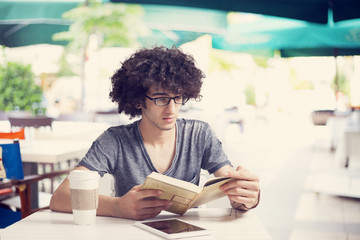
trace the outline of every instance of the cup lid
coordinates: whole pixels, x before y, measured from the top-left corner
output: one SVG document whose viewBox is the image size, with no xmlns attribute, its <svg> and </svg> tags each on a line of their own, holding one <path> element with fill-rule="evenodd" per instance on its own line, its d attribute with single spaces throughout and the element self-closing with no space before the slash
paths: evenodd
<svg viewBox="0 0 360 240">
<path fill-rule="evenodd" d="M 99 178 L 100 176 L 97 171 L 83 170 L 74 170 L 70 172 L 69 177 L 69 178 L 74 179 L 90 179 Z"/>
</svg>

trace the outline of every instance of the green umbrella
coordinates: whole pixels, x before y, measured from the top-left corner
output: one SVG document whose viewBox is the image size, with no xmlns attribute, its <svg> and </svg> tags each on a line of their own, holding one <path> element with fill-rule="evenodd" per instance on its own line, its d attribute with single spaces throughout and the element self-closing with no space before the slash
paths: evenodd
<svg viewBox="0 0 360 240">
<path fill-rule="evenodd" d="M 280 50 L 281 56 L 285 57 L 294 56 L 327 56 L 350 55 L 355 55 L 360 54 L 360 19 L 356 19 L 335 23 L 333 26 L 329 25 L 316 24 L 303 21 L 273 17 L 263 17 L 253 23 L 244 23 L 228 27 L 226 35 L 213 37 L 213 48 L 234 51 L 252 52 L 256 51 L 266 53 L 272 55 L 275 50 Z"/>
<path fill-rule="evenodd" d="M 66 41 L 53 41 L 52 37 L 55 33 L 67 31 L 71 23 L 70 21 L 62 19 L 62 14 L 84 2 L 83 0 L 51 1 L 25 0 L 16 0 L 8 1 L 0 1 L 0 44 L 9 47 L 14 47 L 38 44 L 46 44 L 67 45 Z M 183 7 L 177 7 L 150 5 L 143 5 L 145 11 L 144 22 L 152 31 L 150 35 L 140 38 L 140 42 L 147 47 L 155 45 L 163 45 L 167 46 L 180 45 L 186 42 L 194 40 L 204 34 L 221 34 L 226 27 L 227 21 L 227 13 L 223 11 L 204 9 L 198 9 Z"/>
<path fill-rule="evenodd" d="M 262 17 L 260 20 L 253 23 L 247 23 L 230 26 L 224 36 L 213 38 L 213 48 L 257 54 L 272 56 L 275 51 L 280 51 L 282 57 L 311 56 L 334 56 L 337 61 L 337 56 L 356 55 L 360 55 L 360 19 L 356 19 L 339 22 L 332 25 L 315 24 L 302 21 L 272 17 Z M 336 68 L 335 83 L 338 84 L 339 80 L 338 68 Z M 355 89 L 355 94 L 359 91 Z"/>
<path fill-rule="evenodd" d="M 68 30 L 70 22 L 61 18 L 62 13 L 75 7 L 83 1 L 78 0 L 68 1 L 25 1 L 13 0 L 9 1 L 5 0 L 0 2 L 0 45 L 4 45 L 10 47 L 14 47 L 45 43 L 63 45 L 67 42 L 56 42 L 52 40 L 52 35 L 55 33 Z"/>
<path fill-rule="evenodd" d="M 333 21 L 339 21 L 356 18 L 360 18 L 360 0 L 220 0 L 222 1 L 216 0 L 110 0 L 113 2 L 120 2 L 146 4 L 154 4 L 178 6 L 182 6 L 213 9 L 228 11 L 232 11 L 253 13 L 283 17 L 304 20 L 319 23 L 327 23 Z"/>
<path fill-rule="evenodd" d="M 339 22 L 334 24 L 334 26 L 322 26 L 316 32 L 309 29 L 304 28 L 303 32 L 304 30 L 312 34 L 309 37 L 309 42 L 313 39 L 318 39 L 317 44 L 309 44 L 310 46 L 297 47 L 291 48 L 290 47 L 281 50 L 281 56 L 285 57 L 298 56 L 343 56 L 360 55 L 360 18 L 356 19 Z"/>
<path fill-rule="evenodd" d="M 145 11 L 144 22 L 152 31 L 150 35 L 140 38 L 142 45 L 146 47 L 150 47 L 156 45 L 163 45 L 169 47 L 173 45 L 179 46 L 184 43 L 194 40 L 205 34 L 217 35 L 224 34 L 227 26 L 227 12 L 215 10 L 203 9 L 198 9 L 186 7 L 175 7 L 156 5 L 142 5 Z"/>
</svg>

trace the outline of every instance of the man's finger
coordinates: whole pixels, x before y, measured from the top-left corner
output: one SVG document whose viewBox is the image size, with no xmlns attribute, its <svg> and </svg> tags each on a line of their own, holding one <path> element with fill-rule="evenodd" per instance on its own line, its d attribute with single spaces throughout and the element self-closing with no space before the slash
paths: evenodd
<svg viewBox="0 0 360 240">
<path fill-rule="evenodd" d="M 253 181 L 257 181 L 258 179 L 257 175 L 251 173 L 245 169 L 244 170 L 241 166 L 240 169 L 241 170 L 234 171 L 230 171 L 224 176 L 231 177 L 242 180 Z M 237 170 L 239 168 L 238 166 Z"/>
<path fill-rule="evenodd" d="M 130 190 L 132 190 L 137 192 L 141 191 L 141 189 L 142 185 L 137 185 L 135 186 Z"/>
<path fill-rule="evenodd" d="M 231 189 L 227 189 L 229 190 L 225 191 L 225 194 L 230 197 L 231 196 L 235 196 L 251 198 L 256 198 L 258 194 L 255 192 L 250 190 L 237 188 L 233 188 Z"/>
<path fill-rule="evenodd" d="M 239 187 L 244 189 L 253 190 L 258 190 L 259 188 L 258 184 L 256 182 L 252 181 L 236 180 L 232 180 L 234 181 L 231 181 L 222 185 L 221 188 L 221 190 L 226 191 L 233 188 L 237 188 Z"/>
<path fill-rule="evenodd" d="M 166 209 L 171 206 L 172 202 L 173 201 L 161 199 L 144 199 L 142 202 L 143 209 L 144 208 L 155 208 L 160 207 L 164 209 L 165 207 Z"/>
<path fill-rule="evenodd" d="M 241 169 L 245 169 L 240 165 L 236 168 L 236 171 L 240 171 Z"/>
<path fill-rule="evenodd" d="M 153 189 L 144 189 L 146 190 L 142 190 L 138 193 L 139 199 L 149 198 L 156 197 L 160 196 L 163 192 L 164 191 Z"/>
</svg>

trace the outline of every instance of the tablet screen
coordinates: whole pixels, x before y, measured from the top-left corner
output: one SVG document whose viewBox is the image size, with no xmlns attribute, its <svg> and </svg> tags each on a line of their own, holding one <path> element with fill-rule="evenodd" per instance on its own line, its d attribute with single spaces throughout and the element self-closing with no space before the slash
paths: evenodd
<svg viewBox="0 0 360 240">
<path fill-rule="evenodd" d="M 149 222 L 143 222 L 143 224 L 168 234 L 174 234 L 188 232 L 193 232 L 205 230 L 205 229 L 176 219 L 170 219 L 166 220 L 162 220 Z"/>
</svg>

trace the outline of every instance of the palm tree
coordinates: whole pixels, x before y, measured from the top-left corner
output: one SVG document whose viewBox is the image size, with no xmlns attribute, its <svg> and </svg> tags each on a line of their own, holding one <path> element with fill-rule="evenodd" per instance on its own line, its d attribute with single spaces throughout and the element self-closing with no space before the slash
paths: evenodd
<svg viewBox="0 0 360 240">
<path fill-rule="evenodd" d="M 147 29 L 143 23 L 142 18 L 144 14 L 143 8 L 139 5 L 115 3 L 102 3 L 95 0 L 88 0 L 81 4 L 75 8 L 64 13 L 63 18 L 73 21 L 68 31 L 54 34 L 53 39 L 58 41 L 65 40 L 69 42 L 66 48 L 65 54 L 74 53 L 81 57 L 80 73 L 77 73 L 81 76 L 82 84 L 80 109 L 83 110 L 84 104 L 85 89 L 84 85 L 85 77 L 85 65 L 87 58 L 87 51 L 90 42 L 90 38 L 95 36 L 98 40 L 98 47 L 111 46 L 134 47 L 141 44 L 137 41 L 138 37 L 147 33 Z"/>
</svg>

